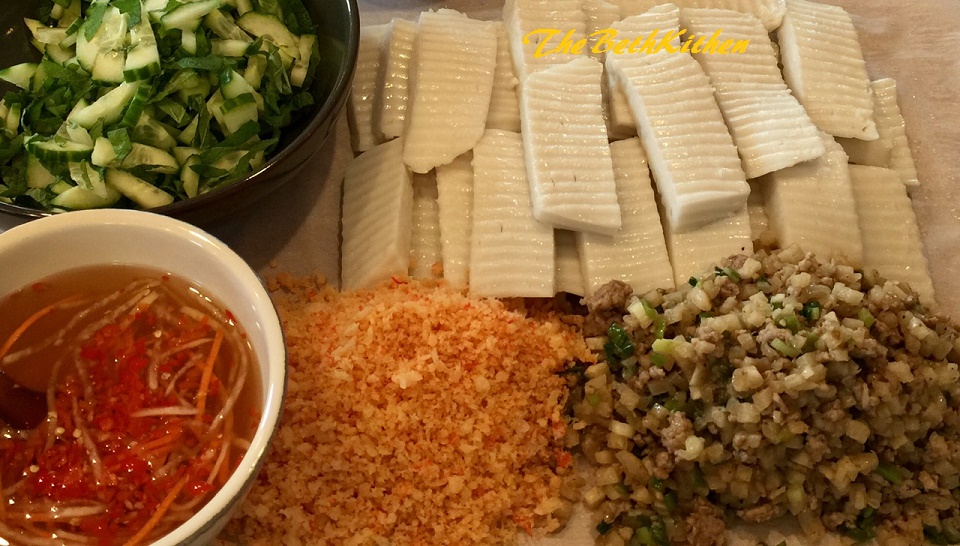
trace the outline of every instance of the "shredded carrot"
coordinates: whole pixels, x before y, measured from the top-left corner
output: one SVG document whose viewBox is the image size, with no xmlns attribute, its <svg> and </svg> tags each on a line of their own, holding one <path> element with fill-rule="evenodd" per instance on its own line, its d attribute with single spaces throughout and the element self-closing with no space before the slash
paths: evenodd
<svg viewBox="0 0 960 546">
<path fill-rule="evenodd" d="M 214 364 L 223 340 L 223 331 L 218 329 L 209 355 L 205 363 L 197 398 L 197 420 L 202 419 L 204 414 L 207 396 L 211 377 L 213 373 Z"/>
<path fill-rule="evenodd" d="M 81 296 L 75 295 L 58 301 L 43 308 L 36 312 L 23 322 L 10 336 L 7 340 L 0 348 L 0 359 L 4 358 L 9 351 L 20 337 L 34 324 L 42 318 L 52 312 L 58 307 L 73 300 L 77 300 Z"/>
<path fill-rule="evenodd" d="M 164 447 L 175 442 L 180 439 L 181 433 L 177 431 L 176 433 L 170 434 L 139 445 L 140 450 L 147 452 Z"/>
<path fill-rule="evenodd" d="M 187 483 L 189 477 L 184 477 L 178 482 L 164 499 L 158 507 L 156 511 L 150 519 L 135 535 L 125 542 L 123 546 L 134 546 L 147 537 L 150 532 L 158 525 L 160 521 L 169 509 L 181 490 Z"/>
</svg>

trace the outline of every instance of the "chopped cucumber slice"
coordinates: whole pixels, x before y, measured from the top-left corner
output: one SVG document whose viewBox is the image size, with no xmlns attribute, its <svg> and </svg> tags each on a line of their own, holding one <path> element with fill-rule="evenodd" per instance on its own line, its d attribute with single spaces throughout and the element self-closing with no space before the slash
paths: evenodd
<svg viewBox="0 0 960 546">
<path fill-rule="evenodd" d="M 220 0 L 201 0 L 183 4 L 162 16 L 160 20 L 161 26 L 166 30 L 176 29 L 193 31 L 197 29 L 205 16 L 215 10 L 219 9 L 221 3 Z"/>
<path fill-rule="evenodd" d="M 101 137 L 96 141 L 91 158 L 93 164 L 102 167 L 114 167 L 128 169 L 139 167 L 146 168 L 154 172 L 166 174 L 174 174 L 180 171 L 180 165 L 172 155 L 158 148 L 135 142 L 131 144 L 131 149 L 124 159 L 119 161 L 112 144 L 107 138 Z"/>
<path fill-rule="evenodd" d="M 147 86 L 140 86 L 134 96 L 130 101 L 119 124 L 124 127 L 133 127 L 138 123 L 143 114 L 147 104 L 150 99 L 152 94 L 151 89 Z"/>
<path fill-rule="evenodd" d="M 196 148 L 188 146 L 178 146 L 173 149 L 172 153 L 175 158 L 181 165 L 185 163 L 190 156 L 197 155 L 200 153 Z"/>
<path fill-rule="evenodd" d="M 67 29 L 62 27 L 47 27 L 37 20 L 26 18 L 23 20 L 36 41 L 42 44 L 60 44 L 67 41 Z"/>
<path fill-rule="evenodd" d="M 290 79 L 291 85 L 298 87 L 302 87 L 307 77 L 314 51 L 317 47 L 317 37 L 314 35 L 304 35 L 299 38 L 298 46 L 299 46 L 300 59 L 296 60 L 290 74 Z"/>
<path fill-rule="evenodd" d="M 200 163 L 198 155 L 191 155 L 183 162 L 183 166 L 180 173 L 181 181 L 184 193 L 189 197 L 197 197 L 199 189 L 200 176 L 192 167 Z"/>
<path fill-rule="evenodd" d="M 126 53 L 122 51 L 104 50 L 100 50 L 95 59 L 92 74 L 93 79 L 98 81 L 114 83 L 124 82 L 124 67 L 126 60 Z"/>
<path fill-rule="evenodd" d="M 221 94 L 224 99 L 230 99 L 238 97 L 245 94 L 248 94 L 254 90 L 246 80 L 239 74 L 235 71 L 231 71 L 225 72 L 221 79 Z"/>
<path fill-rule="evenodd" d="M 38 68 L 38 63 L 23 63 L 0 70 L 0 79 L 6 81 L 23 89 L 30 89 L 33 80 Z"/>
<path fill-rule="evenodd" d="M 253 10 L 252 4 L 250 0 L 236 0 L 236 7 L 239 14 L 242 15 L 249 12 Z"/>
<path fill-rule="evenodd" d="M 94 147 L 79 143 L 68 141 L 62 141 L 57 139 L 43 140 L 40 138 L 34 138 L 25 144 L 28 151 L 42 161 L 57 164 L 65 164 L 70 162 L 88 160 L 91 156 Z"/>
<path fill-rule="evenodd" d="M 93 167 L 89 162 L 69 163 L 69 170 L 71 179 L 81 188 L 92 191 L 97 195 L 103 198 L 107 198 L 110 194 L 105 183 L 101 172 Z"/>
<path fill-rule="evenodd" d="M 195 116 L 189 124 L 183 130 L 178 137 L 178 139 L 182 144 L 189 145 L 193 144 L 199 122 L 199 116 Z"/>
<path fill-rule="evenodd" d="M 293 61 L 299 58 L 298 39 L 280 20 L 273 16 L 251 11 L 244 14 L 237 20 L 237 25 L 252 35 L 270 41 L 275 45 Z"/>
<path fill-rule="evenodd" d="M 50 202 L 55 206 L 73 210 L 79 210 L 110 207 L 119 201 L 122 195 L 115 187 L 106 185 L 104 187 L 105 196 L 100 193 L 77 186 L 73 186 L 59 194 Z"/>
<path fill-rule="evenodd" d="M 90 159 L 93 164 L 100 167 L 105 167 L 115 165 L 117 158 L 116 153 L 113 146 L 107 138 L 101 137 L 96 140 Z"/>
<path fill-rule="evenodd" d="M 45 168 L 37 157 L 32 154 L 27 154 L 26 177 L 27 184 L 29 188 L 36 189 L 44 188 L 56 182 L 56 177 Z"/>
<path fill-rule="evenodd" d="M 238 26 L 233 19 L 219 10 L 213 10 L 204 17 L 203 25 L 211 30 L 218 36 L 223 39 L 241 41 L 249 43 L 253 41 L 251 37 Z"/>
<path fill-rule="evenodd" d="M 251 42 L 233 39 L 216 39 L 211 41 L 212 55 L 228 57 L 242 57 L 246 55 L 246 51 Z"/>
<path fill-rule="evenodd" d="M 10 136 L 15 136 L 19 131 L 20 123 L 20 119 L 22 111 L 22 106 L 18 103 L 9 107 L 8 111 L 4 117 L 4 131 Z"/>
<path fill-rule="evenodd" d="M 130 103 L 140 86 L 139 82 L 124 82 L 75 114 L 73 119 L 83 127 L 89 129 L 102 119 L 105 126 L 120 120 L 123 115 L 125 107 Z"/>
<path fill-rule="evenodd" d="M 134 141 L 150 145 L 160 149 L 169 150 L 173 149 L 177 144 L 176 140 L 167 130 L 162 124 L 144 113 L 133 129 L 131 137 Z"/>
<path fill-rule="evenodd" d="M 262 79 L 267 66 L 267 61 L 265 57 L 258 55 L 249 58 L 244 74 L 244 79 L 249 83 L 252 88 L 259 90 L 261 85 Z"/>
<path fill-rule="evenodd" d="M 139 206 L 145 209 L 155 208 L 172 203 L 174 199 L 170 194 L 127 172 L 115 169 L 106 169 L 106 182 Z"/>
<path fill-rule="evenodd" d="M 131 81 L 142 80 L 159 73 L 161 69 L 160 58 L 155 35 L 147 18 L 142 18 L 140 24 L 130 30 L 130 42 L 134 47 L 127 52 L 123 73 L 125 81 Z"/>
</svg>

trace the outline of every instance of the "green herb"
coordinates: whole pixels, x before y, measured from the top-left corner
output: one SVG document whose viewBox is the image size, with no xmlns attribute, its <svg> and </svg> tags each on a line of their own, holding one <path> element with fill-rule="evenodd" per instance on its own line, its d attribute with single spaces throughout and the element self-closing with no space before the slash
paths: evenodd
<svg viewBox="0 0 960 546">
<path fill-rule="evenodd" d="M 775 339 L 770 342 L 770 346 L 782 355 L 789 358 L 795 358 L 800 355 L 800 351 L 785 341 L 780 339 Z"/>
<path fill-rule="evenodd" d="M 666 365 L 666 355 L 658 352 L 653 352 L 650 354 L 651 362 L 655 367 L 662 368 Z"/>
<path fill-rule="evenodd" d="M 738 272 L 734 269 L 730 267 L 715 267 L 715 274 L 717 277 L 721 277 L 725 276 L 729 278 L 734 282 L 738 282 L 742 279 Z"/>
<path fill-rule="evenodd" d="M 923 530 L 925 538 L 931 543 L 937 545 L 941 545 L 960 544 L 960 532 L 945 522 L 941 522 L 941 528 L 931 525 L 924 525 Z"/>
<path fill-rule="evenodd" d="M 664 506 L 668 513 L 672 514 L 676 511 L 678 507 L 679 501 L 676 491 L 671 491 L 664 494 Z"/>
<path fill-rule="evenodd" d="M 819 340 L 819 336 L 815 334 L 809 334 L 806 338 L 804 344 L 802 348 L 802 352 L 806 353 L 814 351 L 816 349 L 816 345 Z"/>
<path fill-rule="evenodd" d="M 898 485 L 901 484 L 904 478 L 904 469 L 896 465 L 885 462 L 880 462 L 876 468 L 876 472 L 887 481 L 894 485 Z"/>
<path fill-rule="evenodd" d="M 804 304 L 801 313 L 807 320 L 812 321 L 816 321 L 820 318 L 821 312 L 821 307 L 818 301 L 812 301 Z"/>
<path fill-rule="evenodd" d="M 132 143 L 128 131 L 124 128 L 120 128 L 108 132 L 108 137 L 118 161 L 123 161 L 132 150 Z"/>
<path fill-rule="evenodd" d="M 625 330 L 618 323 L 612 323 L 607 331 L 608 340 L 604 345 L 604 350 L 607 360 L 610 365 L 612 370 L 619 372 L 621 369 L 621 364 L 623 359 L 633 356 L 636 349 Z"/>
<path fill-rule="evenodd" d="M 613 525 L 605 521 L 601 521 L 601 522 L 597 524 L 596 529 L 599 535 L 603 535 L 607 534 L 611 530 L 613 529 Z"/>
<path fill-rule="evenodd" d="M 572 365 L 564 369 L 557 372 L 557 375 L 564 376 L 571 375 L 576 376 L 578 382 L 582 382 L 586 380 L 585 373 L 587 366 L 586 364 L 578 360 Z"/>
<path fill-rule="evenodd" d="M 690 286 L 694 287 L 699 286 L 700 282 L 698 278 L 694 276 L 692 276 L 688 279 L 688 284 L 689 282 Z"/>
<path fill-rule="evenodd" d="M 643 299 L 641 299 L 641 304 L 645 313 L 649 319 L 654 320 L 657 316 L 657 312 L 650 304 L 650 303 Z"/>
<path fill-rule="evenodd" d="M 663 492 L 664 488 L 664 482 L 660 479 L 652 476 L 649 482 L 649 487 L 654 490 L 658 492 Z"/>
<path fill-rule="evenodd" d="M 128 15 L 128 26 L 133 27 L 139 24 L 141 20 L 141 0 L 113 0 L 112 5 L 117 8 L 120 12 Z"/>
<path fill-rule="evenodd" d="M 858 542 L 865 542 L 874 538 L 876 534 L 875 510 L 869 506 L 860 512 L 856 520 L 852 525 L 848 524 L 837 528 L 841 533 L 853 539 Z"/>
<path fill-rule="evenodd" d="M 875 318 L 869 310 L 865 308 L 861 308 L 858 313 L 858 319 L 862 321 L 867 329 L 871 328 L 875 322 Z"/>
<path fill-rule="evenodd" d="M 776 322 L 776 325 L 780 327 L 789 329 L 791 333 L 796 334 L 801 328 L 798 317 L 792 313 L 782 315 Z"/>
<path fill-rule="evenodd" d="M 656 339 L 663 339 L 665 335 L 666 329 L 666 320 L 662 315 L 658 315 L 653 319 L 654 330 L 654 334 Z"/>
<path fill-rule="evenodd" d="M 592 407 L 597 407 L 600 403 L 600 396 L 596 393 L 591 393 L 586 396 L 587 403 Z"/>
</svg>

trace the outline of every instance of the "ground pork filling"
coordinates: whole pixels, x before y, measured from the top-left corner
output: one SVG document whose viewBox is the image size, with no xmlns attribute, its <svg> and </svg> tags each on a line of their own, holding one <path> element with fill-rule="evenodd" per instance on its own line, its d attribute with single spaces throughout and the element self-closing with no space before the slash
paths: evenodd
<svg viewBox="0 0 960 546">
<path fill-rule="evenodd" d="M 565 445 L 579 447 L 594 469 L 584 500 L 601 518 L 597 526 L 600 545 L 722 544 L 724 527 L 739 520 L 762 522 L 787 514 L 797 515 L 805 533 L 814 539 L 826 531 L 838 532 L 857 541 L 898 536 L 908 544 L 960 542 L 960 372 L 960 337 L 947 319 L 926 313 L 910 288 L 875 277 L 867 278 L 849 266 L 820 262 L 796 248 L 730 258 L 712 273 L 693 279 L 676 292 L 633 295 L 620 283 L 612 282 L 588 301 L 587 342 L 599 357 L 597 364 L 578 367 L 570 372 L 572 420 Z"/>
<path fill-rule="evenodd" d="M 221 541 L 244 544 L 430 545 L 512 544 L 518 531 L 553 530 L 568 517 L 578 490 L 563 483 L 572 473 L 572 457 L 563 445 L 567 390 L 560 372 L 572 361 L 593 359 L 577 330 L 549 311 L 512 310 L 500 301 L 475 299 L 443 287 L 395 282 L 376 290 L 339 294 L 323 285 L 285 277 L 272 285 L 285 331 L 291 371 L 282 425 L 256 484 L 221 537 Z"/>
</svg>

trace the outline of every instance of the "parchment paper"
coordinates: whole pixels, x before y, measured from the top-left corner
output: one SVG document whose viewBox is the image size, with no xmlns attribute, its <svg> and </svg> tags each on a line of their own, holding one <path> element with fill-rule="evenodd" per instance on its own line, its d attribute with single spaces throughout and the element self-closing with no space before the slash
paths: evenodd
<svg viewBox="0 0 960 546">
<path fill-rule="evenodd" d="M 897 80 L 902 109 L 922 185 L 913 191 L 914 202 L 941 310 L 960 321 L 960 282 L 955 278 L 960 268 L 960 172 L 960 3 L 956 0 L 828 0 L 847 9 L 855 19 L 871 78 L 891 77 Z M 333 136 L 303 170 L 300 179 L 284 187 L 255 206 L 209 229 L 246 259 L 259 272 L 267 277 L 281 270 L 296 274 L 319 272 L 336 282 L 339 268 L 338 231 L 340 184 L 346 164 L 352 156 L 345 115 Z M 448 7 L 482 19 L 499 19 L 503 2 L 456 0 L 441 2 L 405 0 L 360 0 L 362 24 L 382 24 L 397 16 L 415 20 L 420 11 Z M 584 545 L 593 544 L 586 516 L 580 512 L 565 532 L 559 536 L 535 542 L 540 545 Z M 11 218 L 0 216 L 0 232 L 18 223 Z"/>
</svg>

